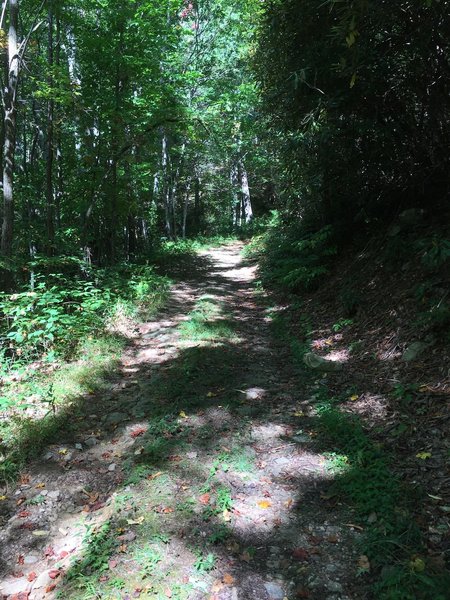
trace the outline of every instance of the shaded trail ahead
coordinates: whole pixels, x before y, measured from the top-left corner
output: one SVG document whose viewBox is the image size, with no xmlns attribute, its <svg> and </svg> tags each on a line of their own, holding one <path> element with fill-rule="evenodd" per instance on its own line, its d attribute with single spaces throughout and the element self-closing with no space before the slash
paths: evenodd
<svg viewBox="0 0 450 600">
<path fill-rule="evenodd" d="M 334 476 L 324 455 L 319 451 L 307 420 L 308 392 L 297 379 L 289 357 L 289 349 L 273 338 L 266 300 L 254 292 L 254 268 L 240 258 L 240 243 L 198 254 L 194 270 L 175 285 L 163 316 L 142 325 L 122 359 L 121 369 L 107 391 L 80 399 L 70 431 L 31 465 L 15 491 L 11 490 L 11 512 L 0 536 L 2 591 L 5 597 L 22 592 L 22 598 L 155 598 L 234 600 L 276 600 L 302 598 L 338 600 L 366 598 L 361 578 L 356 578 L 358 567 L 357 541 L 360 533 L 353 528 L 348 508 L 328 502 L 326 490 Z"/>
</svg>

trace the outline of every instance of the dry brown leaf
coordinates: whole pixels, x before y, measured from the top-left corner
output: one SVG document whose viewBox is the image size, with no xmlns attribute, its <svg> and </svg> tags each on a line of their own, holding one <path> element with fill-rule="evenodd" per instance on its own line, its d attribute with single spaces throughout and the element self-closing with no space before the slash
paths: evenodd
<svg viewBox="0 0 450 600">
<path fill-rule="evenodd" d="M 263 509 L 266 509 L 272 506 L 272 504 L 270 501 L 266 500 L 262 500 L 257 502 L 258 506 Z"/>
<path fill-rule="evenodd" d="M 225 573 L 223 577 L 223 583 L 226 585 L 232 585 L 234 582 L 234 578 L 231 574 L 227 573 Z"/>
</svg>

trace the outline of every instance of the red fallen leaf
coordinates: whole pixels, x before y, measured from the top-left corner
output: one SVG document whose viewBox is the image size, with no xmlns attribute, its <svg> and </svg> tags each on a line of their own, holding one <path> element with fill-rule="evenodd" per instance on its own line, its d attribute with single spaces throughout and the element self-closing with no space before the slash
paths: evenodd
<svg viewBox="0 0 450 600">
<path fill-rule="evenodd" d="M 103 459 L 107 459 L 111 457 L 111 452 L 105 452 L 101 455 Z"/>
<path fill-rule="evenodd" d="M 199 497 L 199 502 L 204 505 L 210 504 L 209 503 L 210 499 L 210 495 L 209 493 L 205 493 Z"/>
<path fill-rule="evenodd" d="M 59 560 L 63 559 L 69 555 L 70 554 L 66 551 L 61 551 L 61 553 L 60 553 L 58 558 Z"/>
<path fill-rule="evenodd" d="M 311 536 L 308 537 L 309 542 L 313 545 L 318 545 L 323 539 L 323 538 L 311 535 Z"/>
<path fill-rule="evenodd" d="M 30 572 L 27 577 L 27 580 L 30 582 L 34 581 L 37 577 L 36 573 L 34 572 Z"/>
<path fill-rule="evenodd" d="M 48 575 L 51 579 L 55 579 L 60 576 L 61 572 L 61 571 L 57 569 L 54 569 L 49 571 Z"/>
<path fill-rule="evenodd" d="M 26 521 L 20 525 L 20 529 L 30 530 L 34 530 L 35 529 L 35 525 L 34 523 L 30 521 Z"/>
<path fill-rule="evenodd" d="M 101 575 L 103 576 L 99 577 L 99 582 L 104 582 L 108 581 L 109 577 L 105 575 Z"/>
<path fill-rule="evenodd" d="M 20 592 L 16 594 L 14 594 L 8 597 L 11 600 L 28 600 L 29 598 L 30 592 L 26 591 L 27 592 Z"/>
<path fill-rule="evenodd" d="M 146 433 L 147 429 L 144 427 L 137 427 L 130 433 L 131 437 L 135 439 L 136 438 Z"/>
<path fill-rule="evenodd" d="M 24 575 L 23 571 L 15 571 L 17 572 L 13 572 L 12 575 L 15 578 L 20 578 L 24 576 Z"/>
<path fill-rule="evenodd" d="M 309 551 L 303 548 L 295 548 L 292 553 L 293 558 L 298 559 L 296 560 L 304 561 L 308 559 L 309 555 Z"/>
<path fill-rule="evenodd" d="M 17 564 L 22 565 L 24 564 L 24 555 L 19 555 L 17 559 Z"/>
<path fill-rule="evenodd" d="M 98 510 L 104 507 L 105 503 L 100 501 L 94 503 L 88 507 L 88 511 L 85 512 L 93 512 Z"/>
<path fill-rule="evenodd" d="M 26 501 L 26 497 L 20 497 L 16 502 L 16 506 L 20 506 L 22 504 Z"/>
<path fill-rule="evenodd" d="M 53 557 L 55 554 L 55 552 L 52 546 L 48 546 L 44 551 L 44 556 L 47 557 Z"/>
<path fill-rule="evenodd" d="M 56 588 L 56 584 L 54 583 L 47 586 L 45 591 L 46 593 L 50 593 L 52 591 Z"/>
<path fill-rule="evenodd" d="M 182 457 L 178 455 L 172 455 L 168 457 L 168 460 L 172 462 L 178 462 L 182 460 Z"/>
<path fill-rule="evenodd" d="M 338 541 L 339 541 L 337 536 L 333 534 L 327 537 L 327 541 L 330 543 L 334 543 L 332 544 L 338 543 Z"/>
<path fill-rule="evenodd" d="M 174 508 L 170 507 L 165 507 L 162 512 L 166 514 L 169 514 L 174 512 Z"/>
<path fill-rule="evenodd" d="M 30 516 L 31 514 L 31 512 L 27 510 L 23 510 L 19 512 L 18 515 L 19 518 L 26 518 Z"/>
<path fill-rule="evenodd" d="M 118 561 L 113 559 L 111 561 L 110 559 L 108 564 L 110 569 L 112 569 L 116 567 L 118 563 Z"/>
</svg>

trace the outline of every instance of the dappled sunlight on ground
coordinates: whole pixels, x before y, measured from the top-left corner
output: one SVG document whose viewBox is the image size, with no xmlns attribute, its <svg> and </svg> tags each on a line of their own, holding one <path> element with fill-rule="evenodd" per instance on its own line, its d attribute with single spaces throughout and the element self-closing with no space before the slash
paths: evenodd
<svg viewBox="0 0 450 600">
<path fill-rule="evenodd" d="M 30 599 L 52 598 L 59 590 L 67 599 L 133 597 L 228 600 L 273 600 L 297 597 L 350 599 L 349 563 L 356 565 L 354 542 L 359 533 L 344 524 L 350 521 L 345 509 L 327 505 L 326 488 L 336 475 L 326 457 L 315 445 L 314 432 L 304 422 L 311 400 L 297 397 L 294 379 L 282 347 L 275 347 L 270 336 L 268 315 L 255 299 L 252 286 L 254 267 L 241 262 L 238 245 L 202 253 L 202 272 L 174 285 L 164 316 L 144 324 L 124 354 L 120 370 L 106 392 L 81 399 L 72 429 L 30 467 L 28 477 L 10 496 L 24 499 L 25 517 L 11 503 L 11 516 L 2 534 L 4 593 L 31 591 Z M 30 500 L 43 493 L 41 502 L 33 504 Z"/>
</svg>

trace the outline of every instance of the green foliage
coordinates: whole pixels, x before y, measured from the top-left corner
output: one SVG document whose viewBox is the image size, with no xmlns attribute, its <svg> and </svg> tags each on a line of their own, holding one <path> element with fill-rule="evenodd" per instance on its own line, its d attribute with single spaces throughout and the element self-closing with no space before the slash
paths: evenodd
<svg viewBox="0 0 450 600">
<path fill-rule="evenodd" d="M 215 555 L 211 553 L 203 553 L 199 551 L 197 554 L 197 558 L 194 564 L 195 569 L 200 572 L 208 572 L 215 568 L 216 559 Z"/>
<path fill-rule="evenodd" d="M 325 275 L 329 273 L 330 258 L 335 255 L 336 249 L 332 241 L 333 235 L 331 227 L 327 227 L 315 232 L 308 232 L 302 227 L 291 225 L 269 228 L 263 243 L 264 253 L 261 263 L 261 273 L 262 281 L 270 285 L 274 285 L 290 292 L 299 292 L 317 287 Z"/>
<path fill-rule="evenodd" d="M 0 310 L 3 318 L 1 334 L 6 342 L 8 350 L 3 352 L 4 368 L 18 360 L 25 361 L 43 357 L 50 361 L 55 359 L 58 354 L 66 358 L 73 356 L 81 343 L 87 338 L 98 334 L 121 313 L 130 314 L 155 310 L 162 302 L 167 291 L 168 281 L 157 275 L 151 267 L 125 265 L 113 270 L 95 270 L 91 272 L 88 279 L 75 279 L 60 273 L 54 273 L 46 276 L 42 274 L 35 275 L 34 289 L 10 295 L 4 293 L 0 295 Z"/>
</svg>

